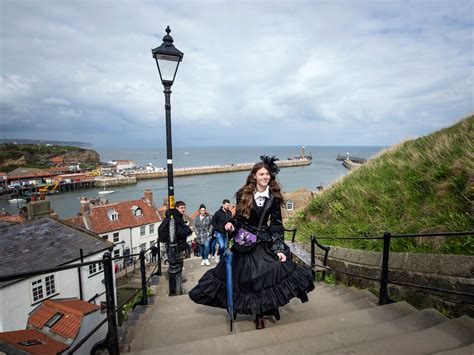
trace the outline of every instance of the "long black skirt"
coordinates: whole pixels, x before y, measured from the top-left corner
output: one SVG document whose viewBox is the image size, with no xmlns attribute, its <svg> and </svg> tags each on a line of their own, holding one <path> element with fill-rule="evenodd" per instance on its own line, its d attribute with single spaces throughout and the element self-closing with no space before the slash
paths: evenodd
<svg viewBox="0 0 474 355">
<path fill-rule="evenodd" d="M 311 271 L 290 261 L 280 262 L 278 258 L 270 249 L 268 243 L 258 243 L 249 253 L 234 251 L 233 260 L 233 290 L 234 312 L 240 314 L 262 314 L 287 304 L 292 298 L 297 297 L 303 300 L 307 299 L 306 293 L 311 291 L 315 288 Z M 227 308 L 226 281 L 226 267 L 223 255 L 215 268 L 209 270 L 202 276 L 197 285 L 189 293 L 190 298 L 196 303 L 214 307 Z"/>
</svg>

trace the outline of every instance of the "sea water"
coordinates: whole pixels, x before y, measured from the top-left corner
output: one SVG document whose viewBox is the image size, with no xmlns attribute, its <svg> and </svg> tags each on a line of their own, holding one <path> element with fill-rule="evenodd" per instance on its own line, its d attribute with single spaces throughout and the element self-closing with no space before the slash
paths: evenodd
<svg viewBox="0 0 474 355">
<path fill-rule="evenodd" d="M 305 146 L 305 154 L 314 157 L 310 166 L 282 168 L 277 176 L 284 192 L 291 192 L 303 187 L 313 191 L 319 186 L 327 187 L 333 182 L 347 174 L 347 170 L 342 166 L 341 162 L 336 160 L 338 154 L 369 158 L 377 154 L 384 147 L 370 146 L 356 146 L 352 147 L 344 146 Z M 175 201 L 182 200 L 186 202 L 189 215 L 198 208 L 203 202 L 211 213 L 218 209 L 223 199 L 228 199 L 235 203 L 234 193 L 245 183 L 248 172 L 240 172 L 178 177 L 174 177 Z M 257 162 L 260 155 L 278 156 L 281 160 L 300 155 L 301 146 L 246 146 L 244 147 L 199 147 L 173 148 L 173 163 L 176 168 Z M 94 148 L 99 154 L 102 162 L 107 162 L 111 160 L 134 160 L 138 166 L 144 166 L 150 163 L 156 167 L 166 167 L 166 150 L 162 148 L 98 148 Z M 142 197 L 146 189 L 152 190 L 155 203 L 159 208 L 167 197 L 168 193 L 166 177 L 161 179 L 141 180 L 135 185 L 117 186 L 111 187 L 115 192 L 104 196 L 111 202 L 138 199 Z M 99 197 L 100 188 L 93 188 L 47 196 L 53 210 L 59 214 L 60 218 L 68 218 L 76 215 L 79 210 L 79 201 L 81 197 L 94 198 Z M 4 209 L 10 213 L 16 214 L 18 210 L 16 204 L 9 204 L 7 200 L 0 200 L 0 209 Z"/>
</svg>

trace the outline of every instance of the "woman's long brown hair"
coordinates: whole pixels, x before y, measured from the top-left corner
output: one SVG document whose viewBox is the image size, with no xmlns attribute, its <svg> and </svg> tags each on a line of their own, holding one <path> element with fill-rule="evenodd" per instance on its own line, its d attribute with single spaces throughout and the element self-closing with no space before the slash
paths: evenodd
<svg viewBox="0 0 474 355">
<path fill-rule="evenodd" d="M 245 185 L 237 191 L 236 195 L 238 202 L 237 206 L 237 210 L 244 218 L 249 218 L 253 202 L 253 196 L 256 190 L 257 186 L 255 176 L 256 172 L 262 168 L 264 168 L 270 173 L 270 177 L 269 188 L 273 196 L 279 200 L 280 204 L 283 204 L 283 197 L 281 193 L 281 189 L 276 179 L 275 175 L 271 173 L 269 167 L 262 162 L 259 162 L 254 165 L 250 173 L 247 178 Z"/>
</svg>

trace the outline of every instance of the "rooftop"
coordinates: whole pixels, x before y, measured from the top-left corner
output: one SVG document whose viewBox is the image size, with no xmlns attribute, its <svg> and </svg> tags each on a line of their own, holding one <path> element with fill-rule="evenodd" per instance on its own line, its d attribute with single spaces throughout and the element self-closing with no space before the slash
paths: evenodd
<svg viewBox="0 0 474 355">
<path fill-rule="evenodd" d="M 16 353 L 11 351 L 11 348 L 21 350 L 15 354 L 36 354 L 40 355 L 49 354 L 55 354 L 60 353 L 70 346 L 54 340 L 46 336 L 40 332 L 32 329 L 28 329 L 26 330 L 22 330 L 0 333 L 0 352 L 3 352 L 7 354 Z M 5 343 L 11 346 L 9 347 L 5 346 Z"/>
<path fill-rule="evenodd" d="M 46 300 L 31 313 L 28 322 L 28 327 L 40 330 L 44 327 L 49 327 L 49 331 L 67 340 L 74 340 L 77 336 L 81 326 L 83 317 L 88 314 L 96 311 L 101 307 L 76 299 L 61 299 L 57 300 Z M 57 317 L 55 322 L 53 321 L 53 317 Z"/>
<path fill-rule="evenodd" d="M 90 212 L 87 212 L 80 216 L 68 220 L 75 224 L 86 228 L 98 234 L 110 232 L 128 228 L 136 227 L 152 223 L 160 222 L 162 219 L 153 203 L 140 198 L 139 200 L 124 201 L 116 203 L 112 203 L 96 206 L 90 206 Z M 109 218 L 111 211 L 115 211 L 118 215 L 118 218 L 113 220 Z M 137 207 L 141 209 L 141 215 L 134 213 Z"/>
<path fill-rule="evenodd" d="M 109 249 L 114 245 L 91 233 L 50 218 L 35 219 L 16 225 L 0 225 L 0 250 L 2 250 L 2 258 L 0 258 L 0 274 L 5 276 L 10 274 L 30 272 L 66 264 L 80 259 L 80 248 L 85 256 Z M 1 288 L 17 281 L 0 282 Z"/>
</svg>

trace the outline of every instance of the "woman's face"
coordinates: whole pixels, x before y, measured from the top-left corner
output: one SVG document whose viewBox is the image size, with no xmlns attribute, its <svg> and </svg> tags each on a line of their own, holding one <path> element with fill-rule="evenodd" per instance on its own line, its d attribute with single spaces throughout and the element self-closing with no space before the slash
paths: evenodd
<svg viewBox="0 0 474 355">
<path fill-rule="evenodd" d="M 262 167 L 255 173 L 255 177 L 257 185 L 257 188 L 264 189 L 268 186 L 271 177 L 269 172 L 266 168 Z"/>
<path fill-rule="evenodd" d="M 199 212 L 201 216 L 205 216 L 206 212 L 206 209 L 204 208 L 200 208 Z"/>
</svg>

